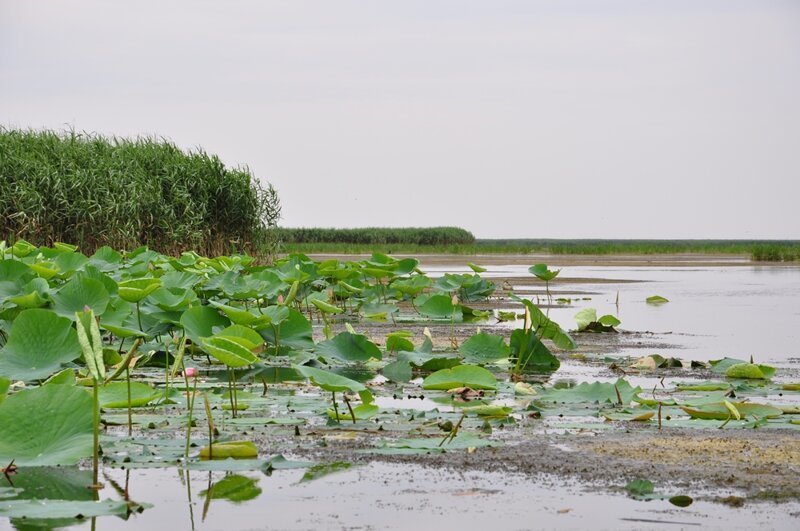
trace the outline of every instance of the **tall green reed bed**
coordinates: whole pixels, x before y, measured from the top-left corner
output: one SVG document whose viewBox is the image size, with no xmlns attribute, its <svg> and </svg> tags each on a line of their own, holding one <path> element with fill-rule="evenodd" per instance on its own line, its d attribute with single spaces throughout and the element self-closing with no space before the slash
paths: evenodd
<svg viewBox="0 0 800 531">
<path fill-rule="evenodd" d="M 357 245 L 447 246 L 464 245 L 474 244 L 475 238 L 473 234 L 464 229 L 456 227 L 433 227 L 379 228 L 366 228 L 339 229 L 333 228 L 282 228 L 278 231 L 282 241 L 286 244 L 332 244 Z"/>
<path fill-rule="evenodd" d="M 190 249 L 213 255 L 238 250 L 267 248 L 274 235 L 268 228 L 274 226 L 280 214 L 280 203 L 272 185 L 263 186 L 246 168 L 227 169 L 219 158 L 203 151 L 185 152 L 169 142 L 152 138 L 121 139 L 86 133 L 0 129 L 0 235 L 10 241 L 25 239 L 51 243 L 61 241 L 74 242 L 87 251 L 107 245 L 118 248 L 135 248 L 141 245 L 156 247 L 173 254 Z"/>
<path fill-rule="evenodd" d="M 478 239 L 471 243 L 426 244 L 398 242 L 390 243 L 371 243 L 319 241 L 296 242 L 293 237 L 283 240 L 282 249 L 287 252 L 346 254 L 369 254 L 373 251 L 388 253 L 419 254 L 524 254 L 588 255 L 716 254 L 739 255 L 750 256 L 752 260 L 777 262 L 800 260 L 800 241 L 792 240 L 569 240 L 547 239 Z"/>
</svg>

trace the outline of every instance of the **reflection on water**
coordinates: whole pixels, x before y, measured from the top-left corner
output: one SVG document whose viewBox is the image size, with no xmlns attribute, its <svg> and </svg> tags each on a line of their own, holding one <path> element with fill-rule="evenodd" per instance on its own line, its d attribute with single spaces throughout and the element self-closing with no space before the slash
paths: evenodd
<svg viewBox="0 0 800 531">
<path fill-rule="evenodd" d="M 665 500 L 638 502 L 622 495 L 585 492 L 578 485 L 548 477 L 530 478 L 518 475 L 487 472 L 463 472 L 424 468 L 418 465 L 373 463 L 306 483 L 299 483 L 303 470 L 276 471 L 270 476 L 255 472 L 183 472 L 173 469 L 106 470 L 107 479 L 123 486 L 128 479 L 130 496 L 140 502 L 155 504 L 142 513 L 131 515 L 128 521 L 114 516 L 97 518 L 96 529 L 104 531 L 139 529 L 161 530 L 306 529 L 482 529 L 563 528 L 658 529 L 668 524 L 713 528 L 718 517 L 724 518 L 725 529 L 779 528 L 787 524 L 786 515 L 800 508 L 798 503 L 781 504 L 780 512 L 765 504 L 739 509 L 698 501 L 688 508 L 677 510 Z M 0 521 L 0 528 L 33 529 L 30 521 Z M 72 528 L 91 530 L 92 523 L 87 521 Z M 115 492 L 103 492 L 101 496 L 113 496 Z"/>
</svg>

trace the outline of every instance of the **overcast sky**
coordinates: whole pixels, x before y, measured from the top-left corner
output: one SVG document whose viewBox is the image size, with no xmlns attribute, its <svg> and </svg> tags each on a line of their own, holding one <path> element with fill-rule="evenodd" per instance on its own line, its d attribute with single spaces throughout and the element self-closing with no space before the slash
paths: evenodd
<svg viewBox="0 0 800 531">
<path fill-rule="evenodd" d="M 467 0 L 337 1 L 70 1 L 0 0 L 0 125 L 19 127 L 72 128 L 126 136 L 148 134 L 166 137 L 186 148 L 200 146 L 232 165 L 248 165 L 257 177 L 275 184 L 283 201 L 284 226 L 463 226 L 479 237 L 660 238 L 800 238 L 800 2 L 792 0 L 536 1 Z"/>
</svg>

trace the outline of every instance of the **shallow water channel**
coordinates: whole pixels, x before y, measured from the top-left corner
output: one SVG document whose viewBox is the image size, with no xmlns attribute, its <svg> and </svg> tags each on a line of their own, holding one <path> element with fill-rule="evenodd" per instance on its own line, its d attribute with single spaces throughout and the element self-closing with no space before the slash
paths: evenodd
<svg viewBox="0 0 800 531">
<path fill-rule="evenodd" d="M 527 475 L 495 471 L 461 471 L 454 467 L 429 467 L 422 464 L 374 461 L 308 482 L 300 482 L 305 470 L 277 470 L 268 475 L 260 472 L 186 472 L 174 468 L 106 469 L 101 497 L 119 499 L 122 493 L 111 488 L 112 484 L 127 492 L 132 500 L 153 505 L 126 520 L 115 516 L 60 522 L 74 529 L 122 530 L 237 529 L 571 529 L 800 529 L 800 502 L 757 503 L 738 508 L 699 499 L 682 509 L 665 500 L 637 501 L 628 496 L 621 486 L 610 488 L 549 475 Z M 599 316 L 610 312 L 622 319 L 621 331 L 649 332 L 645 339 L 655 346 L 652 351 L 621 341 L 615 355 L 640 356 L 653 353 L 684 359 L 705 361 L 728 356 L 796 369 L 800 355 L 800 266 L 760 266 L 734 262 L 723 266 L 577 266 L 565 268 L 550 288 L 553 299 L 571 299 L 551 307 L 550 317 L 571 329 L 574 314 L 584 307 L 596 308 Z M 484 277 L 503 279 L 528 278 L 527 263 L 490 266 Z M 250 486 L 247 492 L 226 496 L 224 489 L 208 497 L 209 488 L 232 475 L 240 476 Z M 57 522 L 0 519 L 0 529 L 47 529 Z M 465 258 L 455 258 L 451 264 L 436 263 L 420 266 L 430 275 L 469 270 L 455 265 Z M 587 370 L 566 362 L 556 377 L 586 380 Z M 518 291 L 545 301 L 542 285 L 527 285 Z M 644 299 L 657 293 L 671 302 L 658 306 L 647 304 Z M 380 407 L 402 407 L 401 399 L 378 398 Z M 422 411 L 437 406 L 421 400 L 412 406 Z M 733 490 L 719 492 L 720 497 L 738 493 Z"/>
</svg>

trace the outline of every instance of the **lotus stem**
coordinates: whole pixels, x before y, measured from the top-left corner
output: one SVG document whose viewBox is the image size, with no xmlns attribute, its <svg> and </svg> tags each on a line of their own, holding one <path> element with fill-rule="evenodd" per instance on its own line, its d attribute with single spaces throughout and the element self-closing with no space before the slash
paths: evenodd
<svg viewBox="0 0 800 531">
<path fill-rule="evenodd" d="M 99 396 L 99 389 L 97 380 L 93 378 L 93 488 L 98 489 L 99 473 L 99 423 L 100 419 Z"/>
<path fill-rule="evenodd" d="M 128 436 L 131 437 L 132 435 L 132 409 L 131 390 L 131 386 L 130 373 L 129 366 L 126 365 L 125 372 L 126 372 L 127 392 L 127 410 L 128 432 Z"/>
<path fill-rule="evenodd" d="M 335 391 L 333 391 L 332 394 L 332 400 L 335 413 L 335 418 L 337 423 L 340 423 L 340 420 L 338 411 L 338 407 L 336 402 Z"/>
<path fill-rule="evenodd" d="M 353 424 L 357 423 L 356 422 L 356 417 L 350 402 L 346 394 L 346 393 L 343 392 L 343 397 L 349 411 Z"/>
</svg>

